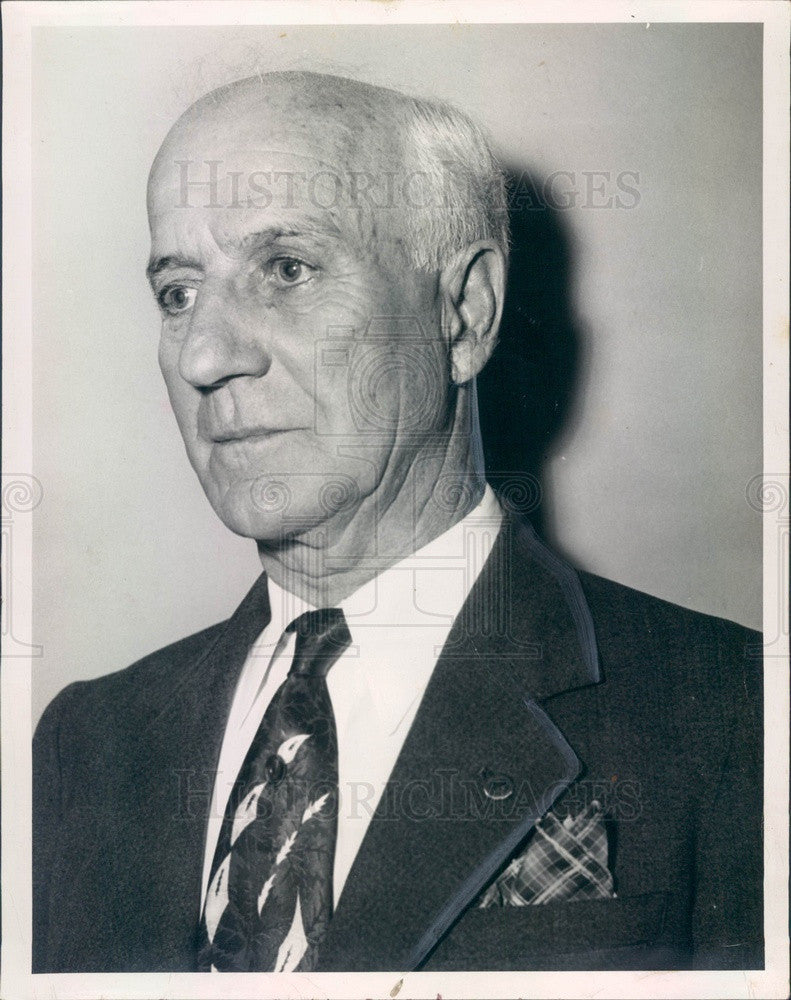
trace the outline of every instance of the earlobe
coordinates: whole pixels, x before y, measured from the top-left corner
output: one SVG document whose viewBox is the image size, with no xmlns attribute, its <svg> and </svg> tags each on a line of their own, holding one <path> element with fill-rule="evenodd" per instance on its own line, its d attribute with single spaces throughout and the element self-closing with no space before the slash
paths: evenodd
<svg viewBox="0 0 791 1000">
<path fill-rule="evenodd" d="M 478 375 L 489 359 L 496 344 L 505 290 L 505 276 L 506 264 L 504 252 L 494 241 L 477 241 L 456 258 L 446 273 L 444 303 L 445 315 L 444 327 L 449 343 L 452 381 L 457 384 L 462 384 Z"/>
</svg>

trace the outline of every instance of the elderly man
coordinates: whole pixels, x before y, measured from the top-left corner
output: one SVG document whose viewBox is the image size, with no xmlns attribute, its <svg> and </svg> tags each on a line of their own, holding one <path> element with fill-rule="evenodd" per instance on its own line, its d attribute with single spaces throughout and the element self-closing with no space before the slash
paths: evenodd
<svg viewBox="0 0 791 1000">
<path fill-rule="evenodd" d="M 508 235 L 503 177 L 477 128 L 456 110 L 345 79 L 306 73 L 274 73 L 237 82 L 203 97 L 177 121 L 154 160 L 148 197 L 152 243 L 148 274 L 162 317 L 160 364 L 190 460 L 216 513 L 231 530 L 256 541 L 264 572 L 231 619 L 153 654 L 122 672 L 65 689 L 44 714 L 35 741 L 34 971 L 166 970 L 225 971 L 753 967 L 762 963 L 760 675 L 746 630 L 570 570 L 515 514 L 502 510 L 483 469 L 474 382 L 495 348 L 506 283 Z"/>
</svg>

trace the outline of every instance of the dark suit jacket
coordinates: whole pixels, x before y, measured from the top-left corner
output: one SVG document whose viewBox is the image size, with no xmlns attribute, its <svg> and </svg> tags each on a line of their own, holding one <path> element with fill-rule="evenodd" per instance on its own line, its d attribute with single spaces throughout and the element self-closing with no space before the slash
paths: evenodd
<svg viewBox="0 0 791 1000">
<path fill-rule="evenodd" d="M 762 747 L 759 638 L 739 626 L 685 610 L 597 577 L 576 574 L 539 542 L 530 527 L 509 518 L 450 635 L 347 881 L 319 959 L 322 970 L 762 968 Z M 213 776 L 236 677 L 269 609 L 262 576 L 231 619 L 159 651 L 119 673 L 69 686 L 48 707 L 36 732 L 34 764 L 34 972 L 193 970 L 206 821 Z M 520 907 L 479 908 L 474 901 L 524 843 L 545 810 L 577 813 L 595 797 L 606 811 L 615 898 Z"/>
</svg>

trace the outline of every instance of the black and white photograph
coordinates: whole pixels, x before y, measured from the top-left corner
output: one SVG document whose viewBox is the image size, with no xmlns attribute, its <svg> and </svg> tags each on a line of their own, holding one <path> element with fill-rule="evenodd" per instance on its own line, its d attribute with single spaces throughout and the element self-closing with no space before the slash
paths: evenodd
<svg viewBox="0 0 791 1000">
<path fill-rule="evenodd" d="M 785 997 L 788 992 L 788 5 L 761 2 L 537 5 L 322 3 L 5 3 L 4 86 L 2 997 L 14 997 Z"/>
</svg>

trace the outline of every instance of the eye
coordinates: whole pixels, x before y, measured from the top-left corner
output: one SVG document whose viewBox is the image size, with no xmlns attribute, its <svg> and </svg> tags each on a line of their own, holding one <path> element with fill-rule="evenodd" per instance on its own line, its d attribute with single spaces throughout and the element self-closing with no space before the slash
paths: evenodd
<svg viewBox="0 0 791 1000">
<path fill-rule="evenodd" d="M 284 286 L 293 286 L 302 284 L 309 280 L 314 269 L 298 258 L 288 257 L 277 258 L 273 263 L 273 274 L 276 281 Z"/>
<path fill-rule="evenodd" d="M 160 292 L 158 296 L 159 304 L 163 311 L 170 315 L 177 315 L 190 309 L 194 303 L 196 295 L 196 289 L 187 286 L 179 285 L 173 285 L 167 287 Z"/>
</svg>

